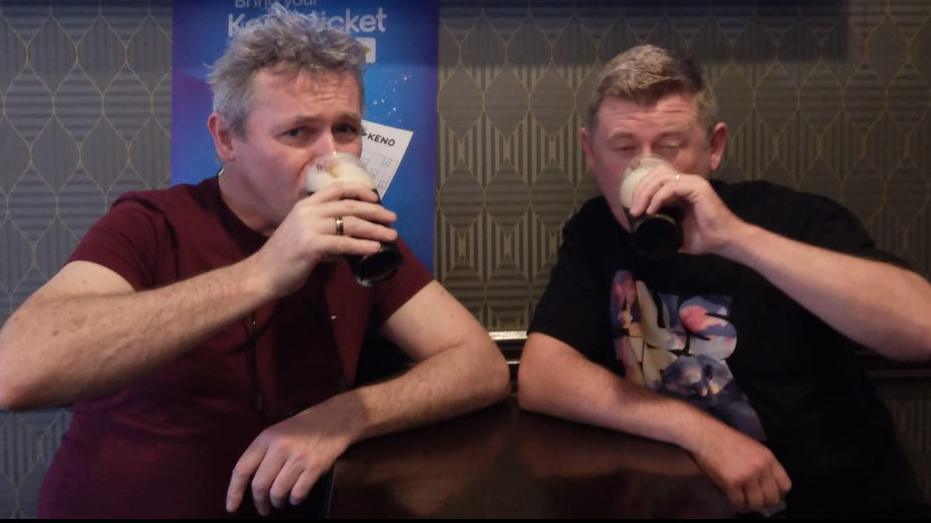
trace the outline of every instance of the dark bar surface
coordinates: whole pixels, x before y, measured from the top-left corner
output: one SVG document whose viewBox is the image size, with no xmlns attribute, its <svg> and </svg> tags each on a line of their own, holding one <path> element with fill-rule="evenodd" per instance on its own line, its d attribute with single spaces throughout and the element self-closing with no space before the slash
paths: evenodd
<svg viewBox="0 0 931 523">
<path fill-rule="evenodd" d="M 367 441 L 355 446 L 336 462 L 329 512 L 332 518 L 402 517 L 732 517 L 724 497 L 685 451 L 675 446 L 625 434 L 521 411 L 513 396 L 504 402 L 461 418 Z"/>
</svg>

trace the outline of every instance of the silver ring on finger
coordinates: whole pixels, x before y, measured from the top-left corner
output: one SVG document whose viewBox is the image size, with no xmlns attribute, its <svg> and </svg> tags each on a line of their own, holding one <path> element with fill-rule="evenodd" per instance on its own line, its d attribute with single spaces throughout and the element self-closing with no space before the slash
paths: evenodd
<svg viewBox="0 0 931 523">
<path fill-rule="evenodd" d="M 335 231 L 337 235 L 342 236 L 344 233 L 344 226 L 343 217 L 340 216 L 335 218 Z"/>
</svg>

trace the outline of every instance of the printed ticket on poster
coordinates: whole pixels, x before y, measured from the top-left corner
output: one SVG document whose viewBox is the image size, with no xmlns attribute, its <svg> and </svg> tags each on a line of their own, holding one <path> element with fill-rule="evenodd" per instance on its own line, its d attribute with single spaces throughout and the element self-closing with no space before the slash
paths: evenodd
<svg viewBox="0 0 931 523">
<path fill-rule="evenodd" d="M 363 120 L 364 135 L 363 142 L 362 161 L 373 178 L 379 194 L 384 197 L 387 192 L 407 149 L 414 131 L 379 124 L 371 121 Z"/>
</svg>

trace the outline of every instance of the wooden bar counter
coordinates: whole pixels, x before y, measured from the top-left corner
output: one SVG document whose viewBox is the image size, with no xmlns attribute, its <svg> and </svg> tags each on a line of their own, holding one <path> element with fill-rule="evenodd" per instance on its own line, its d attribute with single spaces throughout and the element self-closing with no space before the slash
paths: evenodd
<svg viewBox="0 0 931 523">
<path fill-rule="evenodd" d="M 732 516 L 725 499 L 684 450 L 674 446 L 629 435 L 520 411 L 513 396 L 505 402 L 454 420 L 372 440 L 356 445 L 336 462 L 327 513 L 332 518 L 404 517 L 723 517 Z"/>
</svg>

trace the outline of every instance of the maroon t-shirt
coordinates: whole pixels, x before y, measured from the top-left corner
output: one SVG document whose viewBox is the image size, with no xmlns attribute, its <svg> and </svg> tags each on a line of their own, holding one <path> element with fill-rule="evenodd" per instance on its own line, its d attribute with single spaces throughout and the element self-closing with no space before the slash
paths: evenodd
<svg viewBox="0 0 931 523">
<path fill-rule="evenodd" d="M 299 292 L 256 309 L 254 337 L 251 314 L 226 326 L 208 341 L 164 367 L 110 395 L 74 404 L 72 420 L 43 484 L 39 502 L 40 517 L 80 516 L 202 517 L 223 516 L 226 490 L 234 465 L 247 446 L 267 426 L 339 392 L 354 380 L 360 349 L 366 334 L 385 320 L 432 279 L 403 241 L 398 241 L 405 259 L 400 271 L 389 280 L 370 289 L 357 285 L 345 260 L 317 266 Z M 106 266 L 123 276 L 137 291 L 165 286 L 244 259 L 262 246 L 267 238 L 249 229 L 222 202 L 215 177 L 194 186 L 177 186 L 166 190 L 125 194 L 85 236 L 70 260 L 86 260 Z"/>
</svg>

